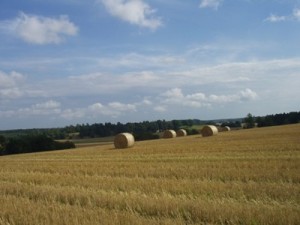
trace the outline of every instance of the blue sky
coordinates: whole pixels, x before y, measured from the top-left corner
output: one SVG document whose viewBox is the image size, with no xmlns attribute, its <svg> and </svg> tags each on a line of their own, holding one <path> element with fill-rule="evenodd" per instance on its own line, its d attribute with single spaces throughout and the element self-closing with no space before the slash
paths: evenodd
<svg viewBox="0 0 300 225">
<path fill-rule="evenodd" d="M 29 0 L 25 1 L 9 0 L 1 0 L 0 8 L 0 130 L 20 128 L 60 127 L 72 124 L 104 122 L 132 122 L 162 119 L 187 119 L 194 118 L 206 120 L 211 119 L 245 117 L 249 112 L 256 116 L 300 110 L 300 0 L 294 0 L 134 0 Z"/>
</svg>

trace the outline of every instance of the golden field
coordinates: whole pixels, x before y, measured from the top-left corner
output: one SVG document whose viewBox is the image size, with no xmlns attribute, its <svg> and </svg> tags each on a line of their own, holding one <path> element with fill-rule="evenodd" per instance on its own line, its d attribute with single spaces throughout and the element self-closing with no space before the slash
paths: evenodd
<svg viewBox="0 0 300 225">
<path fill-rule="evenodd" d="M 6 156 L 0 157 L 0 225 L 29 225 L 67 224 L 74 225 L 97 224 L 148 224 L 254 224 L 300 224 L 300 124 L 293 125 L 224 132 L 216 136 L 204 138 L 198 135 L 171 139 L 137 142 L 133 148 L 122 150 L 115 150 L 112 144 L 80 148 L 70 150 Z"/>
</svg>

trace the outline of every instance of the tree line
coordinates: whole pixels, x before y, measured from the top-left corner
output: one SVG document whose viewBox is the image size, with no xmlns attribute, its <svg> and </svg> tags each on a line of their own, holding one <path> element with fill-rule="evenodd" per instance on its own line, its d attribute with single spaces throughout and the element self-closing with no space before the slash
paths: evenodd
<svg viewBox="0 0 300 225">
<path fill-rule="evenodd" d="M 272 126 L 290 124 L 299 123 L 300 121 L 300 110 L 299 112 L 281 113 L 279 114 L 269 115 L 262 117 L 257 117 L 255 118 L 255 122 L 256 122 L 258 127 Z"/>
<path fill-rule="evenodd" d="M 136 140 L 156 139 L 160 138 L 158 132 L 169 129 L 177 130 L 184 126 L 188 128 L 195 125 L 203 124 L 205 122 L 195 119 L 191 119 L 189 120 L 174 120 L 168 121 L 164 120 L 150 121 L 146 121 L 133 123 L 129 123 L 123 124 L 119 122 L 115 124 L 109 123 L 96 123 L 91 125 L 87 124 L 78 125 L 74 126 L 69 126 L 68 130 L 73 132 L 68 133 L 77 133 L 79 138 L 92 137 L 92 138 L 97 137 L 104 137 L 113 136 L 119 133 L 125 132 L 129 132 L 133 134 Z M 188 129 L 188 131 L 191 134 L 197 132 L 192 129 Z"/>
<path fill-rule="evenodd" d="M 109 123 L 81 124 L 67 126 L 63 128 L 33 129 L 25 129 L 4 131 L 0 131 L 0 155 L 32 152 L 54 150 L 73 148 L 76 146 L 71 142 L 54 141 L 60 139 L 87 138 L 106 137 L 115 135 L 122 132 L 129 132 L 133 134 L 136 140 L 140 140 L 159 139 L 159 132 L 169 129 L 177 130 L 181 128 L 186 129 L 189 135 L 199 133 L 198 129 L 192 127 L 196 125 L 210 124 L 214 125 L 218 121 L 204 121 L 196 119 L 190 119 L 186 120 L 173 120 L 169 121 L 163 120 L 151 121 L 147 121 L 123 124 L 119 122 L 115 124 Z M 264 116 L 262 117 L 256 117 L 249 113 L 242 121 L 247 124 L 247 128 L 251 128 L 255 126 L 259 127 L 280 125 L 296 123 L 300 122 L 300 112 L 290 112 Z M 241 127 L 241 123 L 242 119 L 234 120 L 223 120 L 221 126 L 237 127 Z"/>
<path fill-rule="evenodd" d="M 273 126 L 290 124 L 299 123 L 300 121 L 300 112 L 292 112 L 288 113 L 284 113 L 268 115 L 262 117 L 258 116 L 256 117 L 254 116 L 250 113 L 245 117 L 243 121 L 246 125 L 246 128 L 252 128 L 256 126 L 259 127 Z"/>
<path fill-rule="evenodd" d="M 122 132 L 129 132 L 134 133 L 138 141 L 139 140 L 152 138 L 156 138 L 155 133 L 168 129 L 177 130 L 182 127 L 185 127 L 190 134 L 194 133 L 197 131 L 191 127 L 194 125 L 199 125 L 204 124 L 207 122 L 196 119 L 189 119 L 185 120 L 174 120 L 168 121 L 164 120 L 150 121 L 137 122 L 133 123 L 128 123 L 124 124 L 119 122 L 115 124 L 111 123 L 106 123 L 82 124 L 72 125 L 61 128 L 29 129 L 20 129 L 14 130 L 0 131 L 0 135 L 4 136 L 8 138 L 26 135 L 33 136 L 45 135 L 55 140 L 63 139 L 82 138 L 106 137 L 115 135 Z"/>
<path fill-rule="evenodd" d="M 5 136 L 1 135 L 0 136 L 0 155 L 6 155 L 24 153 L 28 153 L 44 151 L 57 150 L 75 148 L 75 144 L 69 141 L 61 142 L 53 140 L 51 137 L 41 134 L 37 134 L 39 135 L 24 135 L 13 137 L 6 138 Z"/>
</svg>

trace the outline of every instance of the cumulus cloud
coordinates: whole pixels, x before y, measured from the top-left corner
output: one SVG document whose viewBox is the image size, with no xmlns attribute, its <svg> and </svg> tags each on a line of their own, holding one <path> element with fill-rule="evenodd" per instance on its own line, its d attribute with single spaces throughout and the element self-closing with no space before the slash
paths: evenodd
<svg viewBox="0 0 300 225">
<path fill-rule="evenodd" d="M 22 84 L 25 79 L 25 76 L 21 74 L 14 71 L 9 74 L 3 73 L 5 72 L 0 71 L 0 100 L 3 99 L 10 99 L 14 98 L 21 97 L 23 93 L 21 89 L 20 90 L 20 85 Z"/>
<path fill-rule="evenodd" d="M 20 117 L 24 118 L 32 116 L 38 116 L 55 115 L 59 115 L 61 112 L 61 105 L 59 102 L 52 100 L 51 100 L 44 102 L 35 104 L 28 107 L 23 108 L 19 108 L 16 110 L 14 110 L 0 111 L 0 116 L 7 117 Z"/>
<path fill-rule="evenodd" d="M 155 12 L 155 10 L 153 9 L 146 3 L 142 0 L 101 0 L 101 1 L 104 5 L 110 14 L 122 20 L 141 27 L 149 28 L 153 30 L 157 29 L 158 27 L 162 26 L 162 22 L 160 18 L 153 16 Z"/>
<path fill-rule="evenodd" d="M 114 111 L 120 111 L 118 112 L 127 111 L 135 111 L 136 109 L 135 105 L 131 104 L 123 104 L 119 102 L 111 102 L 113 103 L 109 103 L 108 106 L 110 108 Z"/>
<path fill-rule="evenodd" d="M 294 9 L 293 13 L 293 17 L 297 20 L 300 21 L 300 9 L 296 8 L 298 9 Z"/>
<path fill-rule="evenodd" d="M 246 101 L 255 100 L 257 97 L 258 99 L 258 97 L 257 93 L 248 88 L 240 92 L 238 96 L 239 96 L 240 100 L 244 100 Z"/>
<path fill-rule="evenodd" d="M 100 103 L 96 103 L 89 106 L 86 112 L 86 114 L 88 114 L 94 116 L 104 115 L 109 116 L 116 117 L 122 114 L 123 113 L 136 111 L 136 106 L 133 104 L 126 104 L 118 102 L 112 102 L 105 105 L 104 105 Z"/>
<path fill-rule="evenodd" d="M 186 95 L 185 96 L 180 88 L 174 88 L 172 89 L 167 91 L 161 94 L 162 98 L 161 99 L 161 103 L 165 105 L 178 105 L 182 106 L 195 108 L 206 107 L 210 106 L 213 104 L 224 104 L 234 102 L 241 102 L 255 100 L 258 96 L 255 92 L 248 88 L 237 93 L 229 95 L 219 95 L 213 94 L 207 95 L 203 93 L 200 92 Z"/>
<path fill-rule="evenodd" d="M 64 108 L 60 102 L 53 100 L 49 100 L 42 103 L 35 104 L 28 107 L 20 108 L 16 110 L 12 110 L 0 111 L 0 116 L 5 117 L 20 117 L 22 118 L 36 116 L 46 116 L 50 115 L 53 117 L 66 119 L 71 120 L 89 117 L 89 118 L 93 117 L 96 118 L 102 115 L 108 116 L 114 118 L 127 113 L 136 111 L 136 104 L 129 104 L 117 102 L 111 102 L 105 105 L 98 102 L 90 105 L 86 107 L 74 108 Z M 147 104 L 148 103 L 142 103 L 138 105 Z"/>
<path fill-rule="evenodd" d="M 136 105 L 134 104 L 126 104 L 118 102 L 112 102 L 105 105 L 99 102 L 97 102 L 86 107 L 71 109 L 64 109 L 62 112 L 61 117 L 70 120 L 88 117 L 91 118 L 97 118 L 100 116 L 107 116 L 113 118 L 115 118 L 123 114 L 136 111 Z"/>
<path fill-rule="evenodd" d="M 274 14 L 272 14 L 264 20 L 270 22 L 274 22 L 291 21 L 300 21 L 300 10 L 299 8 L 295 8 L 292 13 L 293 14 L 283 16 L 279 16 Z"/>
<path fill-rule="evenodd" d="M 163 67 L 172 66 L 180 64 L 185 63 L 185 59 L 182 57 L 175 56 L 171 55 L 144 55 L 133 52 L 130 53 L 116 56 L 117 57 L 109 58 L 101 58 L 97 60 L 99 65 L 102 67 L 115 68 L 116 66 L 120 67 L 129 68 L 138 68 L 155 67 L 159 68 Z"/>
<path fill-rule="evenodd" d="M 265 19 L 265 21 L 272 22 L 276 22 L 285 21 L 287 18 L 284 16 L 279 16 L 272 14 L 270 16 Z"/>
<path fill-rule="evenodd" d="M 29 15 L 24 13 L 20 13 L 18 17 L 12 20 L 1 22 L 1 28 L 20 38 L 24 41 L 33 44 L 37 44 L 41 45 L 46 44 L 58 44 L 63 41 L 65 36 L 72 36 L 76 35 L 78 31 L 78 27 L 77 27 L 71 22 L 70 22 L 68 17 L 63 15 L 57 18 L 50 18 L 41 16 L 33 15 Z"/>
<path fill-rule="evenodd" d="M 155 107 L 154 107 L 153 111 L 154 109 L 154 111 L 162 113 L 167 111 L 166 107 L 162 106 L 157 106 Z"/>
<path fill-rule="evenodd" d="M 54 101 L 55 100 L 50 100 L 43 103 L 39 103 L 31 106 L 32 107 L 26 108 L 22 108 L 18 110 L 18 114 L 23 116 L 25 115 L 29 116 L 36 115 L 48 115 L 59 114 L 61 111 L 60 106 L 61 106 L 60 102 Z"/>
<path fill-rule="evenodd" d="M 43 103 L 39 103 L 33 106 L 32 108 L 39 109 L 43 110 L 54 109 L 60 108 L 61 104 L 62 103 L 53 100 L 49 100 L 49 101 Z"/>
<path fill-rule="evenodd" d="M 202 0 L 200 3 L 199 7 L 202 8 L 212 8 L 216 10 L 221 4 L 223 0 Z"/>
</svg>

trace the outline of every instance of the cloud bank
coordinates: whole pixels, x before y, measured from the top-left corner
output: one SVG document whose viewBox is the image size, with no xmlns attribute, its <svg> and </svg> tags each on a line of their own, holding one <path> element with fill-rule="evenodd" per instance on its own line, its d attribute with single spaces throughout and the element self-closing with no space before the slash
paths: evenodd
<svg viewBox="0 0 300 225">
<path fill-rule="evenodd" d="M 161 26 L 162 26 L 162 22 L 160 18 L 154 16 L 155 12 L 155 10 L 153 9 L 146 3 L 142 0 L 101 0 L 101 1 L 107 10 L 111 15 L 116 17 L 131 24 L 136 25 L 154 30 Z"/>
<path fill-rule="evenodd" d="M 199 7 L 202 8 L 212 8 L 216 10 L 217 10 L 219 6 L 220 6 L 223 1 L 224 0 L 202 0 L 200 3 Z"/>
<path fill-rule="evenodd" d="M 144 111 L 161 112 L 166 112 L 170 108 L 176 107 L 197 108 L 210 107 L 217 104 L 225 104 L 235 102 L 254 101 L 258 96 L 255 92 L 250 89 L 246 89 L 230 95 L 217 95 L 215 94 L 207 95 L 201 92 L 198 92 L 190 94 L 184 94 L 181 88 L 174 88 L 155 96 L 149 97 L 149 99 L 144 99 L 143 101 L 131 103 L 124 103 L 115 101 L 104 104 L 97 102 L 84 107 L 70 108 L 65 107 L 61 102 L 51 99 L 45 102 L 39 103 L 23 108 L 19 108 L 15 110 L 0 111 L 0 116 L 10 118 L 15 117 L 22 118 L 40 116 L 48 116 L 70 120 L 88 118 L 97 118 L 102 116 L 106 116 L 112 118 L 116 118 L 131 113 L 140 113 Z"/>
<path fill-rule="evenodd" d="M 57 18 L 52 18 L 34 15 L 29 15 L 22 12 L 18 17 L 12 20 L 9 20 L 1 23 L 1 28 L 28 43 L 40 45 L 51 44 L 58 44 L 64 41 L 66 36 L 75 36 L 78 32 L 78 27 L 71 22 L 68 17 L 63 15 Z"/>
<path fill-rule="evenodd" d="M 20 86 L 23 82 L 25 80 L 25 76 L 21 74 L 14 71 L 9 74 L 3 73 L 5 72 L 0 71 L 0 101 L 3 100 L 7 100 L 15 98 L 18 98 L 22 96 L 22 91 L 20 87 Z"/>
<path fill-rule="evenodd" d="M 295 8 L 291 14 L 290 15 L 286 15 L 282 16 L 276 15 L 272 13 L 270 16 L 265 19 L 265 21 L 276 23 L 276 22 L 291 21 L 300 21 L 300 10 L 299 8 Z"/>
</svg>

